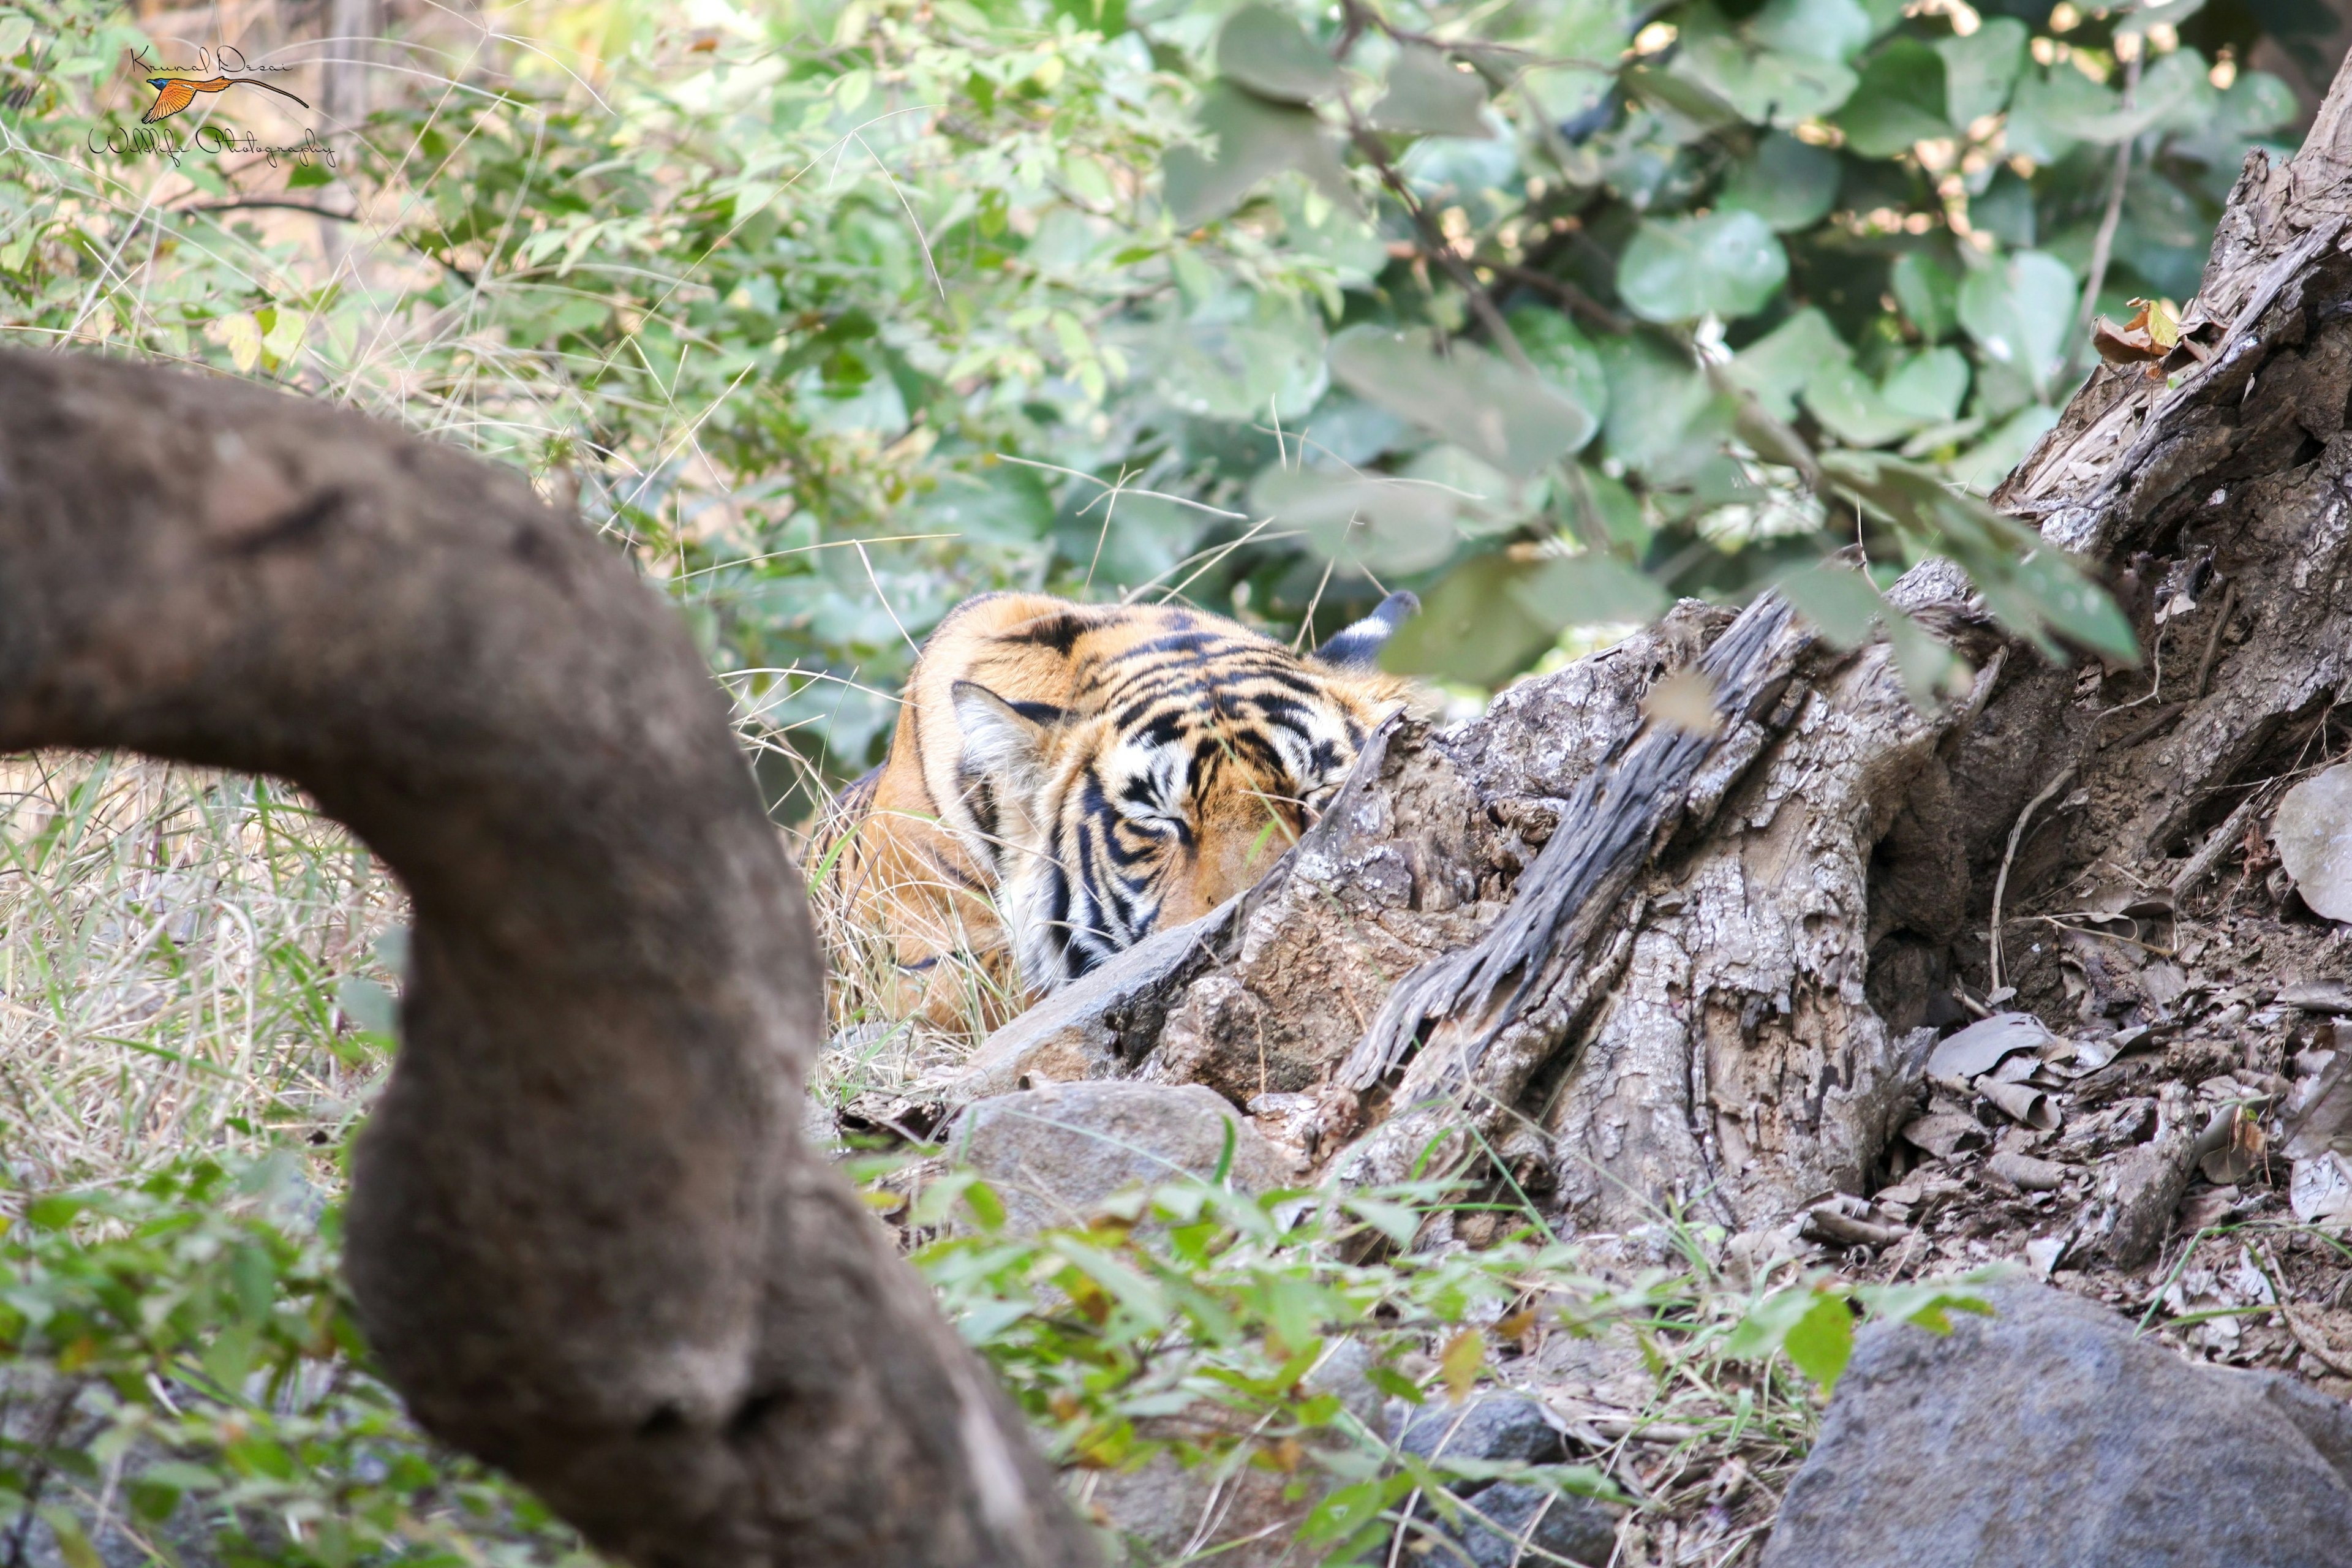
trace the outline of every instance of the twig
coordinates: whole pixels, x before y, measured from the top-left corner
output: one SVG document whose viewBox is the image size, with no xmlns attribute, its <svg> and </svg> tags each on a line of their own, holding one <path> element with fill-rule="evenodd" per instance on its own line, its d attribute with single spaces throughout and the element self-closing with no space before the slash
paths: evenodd
<svg viewBox="0 0 2352 1568">
<path fill-rule="evenodd" d="M 1423 255 L 1437 261 L 1464 290 L 1473 312 L 1516 366 L 1532 377 L 1537 372 L 1487 290 L 1465 258 L 1457 253 L 1396 168 L 1376 133 L 1365 123 L 1357 107 L 1342 94 L 1342 105 L 1348 116 L 1352 142 L 1412 220 Z"/>
<path fill-rule="evenodd" d="M 2233 579 L 2225 584 L 2219 613 L 2210 630 L 2200 660 L 2193 690 L 2195 699 L 2201 699 L 2208 694 L 2212 672 L 2221 638 L 2234 607 L 2237 587 Z"/>
<path fill-rule="evenodd" d="M 2280 1317 L 2293 1337 L 2304 1352 L 2337 1374 L 2352 1378 L 2352 1364 L 2326 1344 L 2324 1338 L 2306 1327 L 2296 1315 L 2295 1305 L 2287 1299 L 2285 1275 L 2270 1246 L 2264 1244 L 2260 1248 L 2261 1258 L 2266 1266 L 2271 1286 L 2277 1298 L 2276 1306 Z"/>
<path fill-rule="evenodd" d="M 2135 137 L 2127 135 L 2118 146 L 2105 207 L 2095 236 L 2084 293 L 2063 370 L 2064 379 L 2070 383 L 2077 374 L 2108 266 L 2126 186 Z M 2126 65 L 2122 103 L 2126 112 L 2133 107 L 2142 58 L 2137 54 Z"/>
<path fill-rule="evenodd" d="M 2027 824 L 2033 815 L 2074 776 L 2080 763 L 2079 758 L 2064 766 L 2021 811 L 2011 832 L 1993 890 L 1989 933 L 1990 991 L 1997 994 L 2003 986 L 2001 914 L 2007 881 Z"/>
<path fill-rule="evenodd" d="M 1488 259 L 1477 259 L 1473 263 L 1511 281 L 1549 294 L 1558 302 L 1608 332 L 1619 335 L 1633 331 L 1636 323 L 1605 306 L 1574 284 L 1529 267 Z"/>
<path fill-rule="evenodd" d="M 2242 839 L 2244 831 L 2256 814 L 2266 792 L 2258 787 L 2212 832 L 2170 884 L 2170 891 L 2177 910 L 2192 889 L 2217 866 L 2229 850 Z"/>
</svg>

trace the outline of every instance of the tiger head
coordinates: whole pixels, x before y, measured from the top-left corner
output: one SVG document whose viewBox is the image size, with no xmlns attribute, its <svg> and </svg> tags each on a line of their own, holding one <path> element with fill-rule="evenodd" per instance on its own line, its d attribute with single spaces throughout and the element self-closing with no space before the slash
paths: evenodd
<svg viewBox="0 0 2352 1568">
<path fill-rule="evenodd" d="M 1020 700 L 971 678 L 953 681 L 950 697 L 961 742 L 960 805 L 987 818 L 986 860 L 996 873 L 996 906 L 1029 985 L 1050 991 L 1155 931 L 1200 917 L 1255 882 L 1332 800 L 1372 728 L 1412 698 L 1412 683 L 1379 669 L 1380 649 L 1418 603 L 1402 593 L 1306 658 L 1233 621 L 1177 606 L 1129 607 L 1064 616 L 1054 629 L 1070 661 L 1062 701 Z"/>
</svg>

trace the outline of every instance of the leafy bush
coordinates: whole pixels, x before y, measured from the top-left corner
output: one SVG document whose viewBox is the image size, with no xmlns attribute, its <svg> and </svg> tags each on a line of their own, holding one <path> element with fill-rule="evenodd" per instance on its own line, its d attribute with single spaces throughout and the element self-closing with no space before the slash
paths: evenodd
<svg viewBox="0 0 2352 1568">
<path fill-rule="evenodd" d="M 370 1366 L 336 1273 L 337 1210 L 291 1156 L 254 1163 L 233 1179 L 216 1163 L 200 1160 L 124 1189 L 36 1197 L 0 1239 L 0 1529 L 18 1562 L 35 1531 L 47 1536 L 70 1568 L 96 1568 L 110 1533 L 155 1559 L 344 1568 L 362 1563 L 555 1565 L 587 1560 L 575 1536 L 520 1489 L 419 1436 Z"/>
<path fill-rule="evenodd" d="M 362 134 L 328 134 L 338 161 L 91 153 L 137 129 L 126 49 L 156 47 L 122 11 L 35 4 L 0 20 L 12 90 L 0 98 L 0 317 L 24 342 L 77 342 L 257 376 L 401 417 L 518 464 L 618 538 L 688 609 L 788 792 L 797 759 L 842 775 L 875 760 L 915 637 L 981 586 L 1181 595 L 1311 639 L 1398 584 L 1429 597 L 1421 662 L 1483 689 L 1544 657 L 1562 626 L 1645 615 L 1666 591 L 1738 595 L 1858 532 L 1881 575 L 1930 548 L 1958 552 L 2021 627 L 2117 652 L 2128 642 L 2101 598 L 1945 484 L 1986 488 L 2046 426 L 2084 365 L 2078 300 L 2188 294 L 2238 160 L 2294 116 L 2284 83 L 2244 67 L 2263 26 L 2237 0 L 2107 13 L 2016 0 L 1980 13 L 1958 0 L 1518 0 L 1498 6 L 1139 0 L 787 0 L 740 10 L 621 0 L 591 9 L 541 5 L 495 34 L 439 8 L 411 20 Z M 1845 636 L 1882 606 L 1839 584 L 1807 604 Z M 2271 6 L 2281 41 L 2306 51 L 2326 21 Z M 1923 688 L 1940 675 L 1930 648 L 1906 638 Z"/>
</svg>

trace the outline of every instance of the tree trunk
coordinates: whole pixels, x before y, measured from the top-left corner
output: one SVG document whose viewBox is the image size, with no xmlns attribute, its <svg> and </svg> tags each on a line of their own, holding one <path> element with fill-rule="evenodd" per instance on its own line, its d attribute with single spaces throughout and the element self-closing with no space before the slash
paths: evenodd
<svg viewBox="0 0 2352 1568">
<path fill-rule="evenodd" d="M 387 859 L 412 895 L 415 921 L 400 1060 L 359 1144 L 349 1218 L 347 1266 L 373 1344 L 423 1424 L 530 1483 L 601 1547 L 644 1564 L 1077 1565 L 1093 1555 L 1013 1414 L 845 1186 L 803 1145 L 799 1081 L 820 1033 L 821 981 L 800 888 L 730 732 L 726 702 L 670 611 L 577 522 L 544 508 L 519 477 L 347 414 L 246 385 L 93 360 L 5 353 L 0 363 L 0 748 L 110 747 L 292 778 Z"/>
<path fill-rule="evenodd" d="M 1893 1131 L 1913 1113 L 1934 1028 L 1990 1007 L 2032 1008 L 2060 1026 L 2159 1016 L 2165 1004 L 2133 977 L 2221 861 L 2257 843 L 2264 816 L 2292 779 L 2343 752 L 2352 684 L 2352 88 L 2340 77 L 2300 156 L 2280 168 L 2256 153 L 2238 184 L 2167 381 L 2102 367 L 1995 500 L 2111 582 L 2150 656 L 2138 668 L 2053 665 L 2000 634 L 1955 568 L 1926 563 L 1889 595 L 1977 670 L 1968 694 L 1927 711 L 1907 699 L 1885 645 L 1843 654 L 1813 642 L 1770 595 L 1734 618 L 1693 604 L 1622 646 L 1503 693 L 1486 716 L 1434 734 L 1402 725 L 1383 735 L 1340 801 L 1257 889 L 1194 929 L 1098 973 L 986 1044 L 950 1099 L 1081 1072 L 1205 1081 L 1260 1112 L 1260 1126 L 1335 1180 L 1366 1184 L 1448 1166 L 1482 1168 L 1587 1228 L 1622 1229 L 1675 1208 L 1742 1230 L 1778 1226 L 1829 1192 L 1865 1193 Z M 2139 958 L 2084 955 L 2068 914 L 2110 922 L 2124 910 L 2149 923 Z M 2273 963 L 2334 964 L 2324 926 L 2274 912 Z M 1706 675 L 1716 720 L 1699 734 L 1658 682 L 1685 667 Z"/>
</svg>

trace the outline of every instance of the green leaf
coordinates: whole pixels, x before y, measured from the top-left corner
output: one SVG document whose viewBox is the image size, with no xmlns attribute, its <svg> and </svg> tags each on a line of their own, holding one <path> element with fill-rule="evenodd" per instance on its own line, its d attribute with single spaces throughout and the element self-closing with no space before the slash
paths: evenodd
<svg viewBox="0 0 2352 1568">
<path fill-rule="evenodd" d="M 1611 557 L 1596 553 L 1543 560 L 1516 578 L 1509 586 L 1512 595 L 1531 613 L 1556 629 L 1570 626 L 1649 621 L 1667 608 L 1668 595 L 1651 577 Z"/>
<path fill-rule="evenodd" d="M 2011 16 L 1988 17 L 1971 35 L 1948 37 L 1934 45 L 1945 63 L 1946 115 L 1952 126 L 1964 129 L 1981 117 L 1999 113 L 2007 104 L 2026 57 L 2031 33 L 2023 23 Z"/>
<path fill-rule="evenodd" d="M 1313 111 L 1298 105 L 1272 102 L 1232 86 L 1214 84 L 1203 94 L 1198 123 L 1217 141 L 1213 159 L 1193 147 L 1171 147 L 1163 156 L 1165 192 L 1171 216 L 1179 227 L 1191 228 L 1233 210 L 1263 178 L 1286 169 L 1298 169 L 1336 202 L 1354 203 L 1334 148 Z"/>
<path fill-rule="evenodd" d="M 2009 585 L 2060 635 L 2116 663 L 2137 664 L 2141 657 L 2133 627 L 2110 595 L 2060 551 L 2045 547 L 2019 563 Z M 1991 587 L 1986 586 L 1987 597 L 1998 614 L 2003 613 Z"/>
<path fill-rule="evenodd" d="M 1953 129 L 1945 117 L 1948 95 L 1944 60 L 1933 47 L 1915 38 L 1896 37 L 1885 44 L 1864 66 L 1860 83 L 1836 117 L 1849 151 L 1867 158 L 1888 158 L 1901 154 L 1919 141 L 1949 136 Z"/>
<path fill-rule="evenodd" d="M 1951 477 L 1967 489 L 1979 495 L 1989 495 L 2027 455 L 2041 437 L 2056 425 L 2060 416 L 2055 409 L 2037 403 L 2019 411 L 1998 427 L 1982 443 L 1950 464 Z"/>
<path fill-rule="evenodd" d="M 1717 196 L 1719 208 L 1753 212 L 1776 232 L 1788 233 L 1811 227 L 1829 213 L 1836 201 L 1843 172 L 1836 153 L 1806 143 L 1776 130 L 1759 138 L 1755 153 L 1737 166 Z"/>
<path fill-rule="evenodd" d="M 1884 623 L 1907 696 L 1921 711 L 1929 710 L 1958 667 L 1958 659 L 1946 645 L 1933 637 L 1906 614 L 1890 606 Z"/>
<path fill-rule="evenodd" d="M 1458 70 L 1440 51 L 1417 45 L 1401 47 L 1390 69 L 1385 93 L 1370 112 L 1372 123 L 1380 129 L 1488 139 L 1493 133 L 1483 117 L 1487 96 L 1483 79 L 1474 71 Z"/>
<path fill-rule="evenodd" d="M 1731 35 L 1709 12 L 1696 9 L 1681 38 L 1681 48 L 1667 74 L 1698 86 L 1749 123 L 1789 128 L 1834 110 L 1854 92 L 1859 78 L 1848 65 L 1810 55 L 1757 48 Z"/>
<path fill-rule="evenodd" d="M 1826 640 L 1842 648 L 1858 647 L 1870 639 L 1873 626 L 1888 608 L 1864 572 L 1826 561 L 1787 575 L 1776 586 L 1819 629 Z"/>
<path fill-rule="evenodd" d="M 1433 677 L 1490 688 L 1523 669 L 1557 639 L 1559 626 L 1528 607 L 1510 589 L 1526 570 L 1499 552 L 1476 555 L 1460 563 L 1423 596 L 1423 608 L 1391 637 L 1382 653 L 1381 668 L 1396 672 Z"/>
<path fill-rule="evenodd" d="M 1610 396 L 1606 367 L 1591 342 L 1566 311 L 1522 305 L 1507 312 L 1507 321 L 1521 348 L 1540 376 L 1597 418 L 1605 418 Z"/>
<path fill-rule="evenodd" d="M 1760 310 L 1779 289 L 1789 275 L 1786 253 L 1766 222 L 1753 212 L 1720 212 L 1707 216 L 1643 221 L 1620 259 L 1617 280 L 1619 295 L 1636 315 L 1656 322 L 1685 322 L 1709 316 L 1734 321 Z"/>
<path fill-rule="evenodd" d="M 1784 422 L 1795 417 L 1795 397 L 1822 367 L 1846 363 L 1853 353 L 1826 316 L 1816 307 L 1807 306 L 1769 332 L 1738 352 L 1724 373 L 1729 380 L 1756 396 L 1769 413 Z"/>
<path fill-rule="evenodd" d="M 1348 329 L 1332 339 L 1328 357 L 1333 375 L 1358 395 L 1454 441 L 1476 457 L 1512 476 L 1528 476 L 1589 442 L 1600 425 L 1594 414 L 1555 387 L 1471 343 L 1455 340 L 1445 356 L 1437 354 L 1429 331 L 1401 332 L 1366 324 Z"/>
<path fill-rule="evenodd" d="M 1960 279 L 1928 253 L 1914 250 L 1898 258 L 1891 271 L 1891 288 L 1904 313 L 1931 344 L 1948 335 L 1958 324 L 1958 298 Z"/>
<path fill-rule="evenodd" d="M 1253 2 L 1234 12 L 1220 33 L 1216 49 L 1217 70 L 1223 78 L 1266 98 L 1303 105 L 1337 90 L 1344 78 L 1329 54 L 1312 40 L 1293 15 L 1270 5 Z"/>
<path fill-rule="evenodd" d="M 1957 419 L 1971 378 L 1968 359 L 1956 348 L 1946 347 L 1923 351 L 1906 359 L 1886 378 L 1881 389 L 1887 405 L 1923 426 L 1948 422 Z"/>
<path fill-rule="evenodd" d="M 1852 1356 L 1854 1320 L 1846 1300 L 1839 1295 L 1823 1291 L 1806 1312 L 1787 1331 L 1781 1347 L 1792 1363 L 1815 1381 L 1826 1394 L 1832 1391 Z"/>
<path fill-rule="evenodd" d="M 2120 100 L 2117 94 L 2090 79 L 2069 63 L 2024 68 L 2015 85 L 2003 132 L 2006 150 L 2042 164 L 2055 163 L 2079 142 L 2079 125 L 2097 122 L 2103 117 L 2113 113 Z"/>
<path fill-rule="evenodd" d="M 1746 32 L 1758 45 L 1780 54 L 1839 62 L 1849 61 L 1871 41 L 1876 28 L 1868 12 L 1853 0 L 1769 0 L 1748 20 Z"/>
<path fill-rule="evenodd" d="M 1822 365 L 1806 384 L 1803 395 L 1806 405 L 1827 431 L 1847 446 L 1864 447 L 1882 446 L 1918 427 L 1922 422 L 1888 404 L 1875 386 L 1855 363 L 1833 362 Z"/>
<path fill-rule="evenodd" d="M 2231 87 L 2221 94 L 2216 115 L 2226 132 L 2242 139 L 2251 139 L 2290 124 L 2300 111 L 2293 90 L 2284 80 L 2265 71 L 2242 71 Z"/>
<path fill-rule="evenodd" d="M 2046 389 L 2058 369 L 2079 299 L 2074 274 L 2063 261 L 2044 252 L 2029 251 L 1975 268 L 1964 281 L 1959 293 L 1958 314 L 1960 323 L 1990 358 L 2017 366 L 2037 389 Z"/>
<path fill-rule="evenodd" d="M 1266 468 L 1253 482 L 1249 494 L 1251 510 L 1285 529 L 1305 529 L 1319 552 L 1378 574 L 1412 574 L 1430 569 L 1451 556 L 1456 545 L 1455 520 L 1462 501 L 1444 487 L 1375 473 L 1349 477 L 1276 468 Z"/>
</svg>

